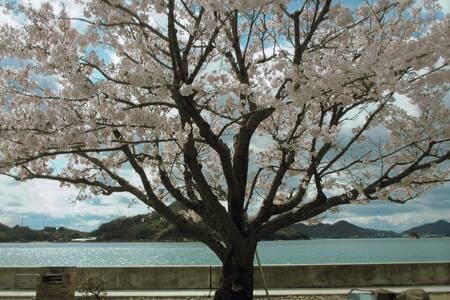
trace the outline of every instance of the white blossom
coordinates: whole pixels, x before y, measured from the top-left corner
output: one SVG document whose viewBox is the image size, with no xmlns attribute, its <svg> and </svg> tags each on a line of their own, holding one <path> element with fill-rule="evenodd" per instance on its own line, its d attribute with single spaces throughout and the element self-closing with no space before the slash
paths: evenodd
<svg viewBox="0 0 450 300">
<path fill-rule="evenodd" d="M 180 94 L 183 96 L 189 96 L 193 94 L 194 92 L 193 86 L 188 84 L 183 84 L 180 89 Z"/>
</svg>

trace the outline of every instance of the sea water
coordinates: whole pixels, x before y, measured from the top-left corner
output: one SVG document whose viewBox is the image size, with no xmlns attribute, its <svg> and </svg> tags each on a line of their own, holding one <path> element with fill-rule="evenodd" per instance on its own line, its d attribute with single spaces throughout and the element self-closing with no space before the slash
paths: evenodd
<svg viewBox="0 0 450 300">
<path fill-rule="evenodd" d="M 0 243 L 0 266 L 140 266 L 163 265 L 220 265 L 219 261 L 211 250 L 202 244 L 193 242 L 166 242 L 102 243 L 90 242 L 86 243 Z M 400 238 L 380 238 L 378 239 L 327 239 L 284 241 L 266 241 L 258 243 L 258 251 L 262 264 L 327 264 L 352 263 L 417 262 L 450 261 L 450 238 L 424 238 L 420 239 Z"/>
</svg>

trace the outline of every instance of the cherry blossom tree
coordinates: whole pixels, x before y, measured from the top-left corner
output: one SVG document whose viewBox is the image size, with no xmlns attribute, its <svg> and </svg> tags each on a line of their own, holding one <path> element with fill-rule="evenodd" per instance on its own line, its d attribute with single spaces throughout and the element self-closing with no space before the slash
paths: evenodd
<svg viewBox="0 0 450 300">
<path fill-rule="evenodd" d="M 342 205 L 377 200 L 405 203 L 435 185 L 448 180 L 450 151 L 449 92 L 449 17 L 442 14 L 436 1 L 423 1 L 421 6 L 410 0 L 367 2 L 353 9 L 325 0 L 288 1 L 284 0 L 135 0 L 79 0 L 85 14 L 75 16 L 61 5 L 50 2 L 36 8 L 18 0 L 3 4 L 3 11 L 22 20 L 19 25 L 1 25 L 0 56 L 3 62 L 0 72 L 0 173 L 22 181 L 38 178 L 58 181 L 63 185 L 79 187 L 79 200 L 89 196 L 127 193 L 155 210 L 188 237 L 205 243 L 223 262 L 223 280 L 215 299 L 252 299 L 254 253 L 260 239 L 294 223 L 310 220 Z M 184 209 L 174 212 L 172 202 L 178 202 Z"/>
</svg>

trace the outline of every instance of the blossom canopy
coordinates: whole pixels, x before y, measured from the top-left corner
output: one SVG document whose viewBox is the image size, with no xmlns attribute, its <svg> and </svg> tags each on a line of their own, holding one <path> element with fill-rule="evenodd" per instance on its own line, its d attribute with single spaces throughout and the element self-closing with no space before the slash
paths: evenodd
<svg viewBox="0 0 450 300">
<path fill-rule="evenodd" d="M 114 0 L 80 1 L 85 15 L 75 16 L 62 5 L 44 3 L 37 8 L 14 0 L 2 5 L 4 10 L 23 19 L 21 26 L 1 25 L 0 59 L 14 62 L 0 67 L 0 172 L 19 180 L 42 178 L 80 187 L 80 200 L 92 194 L 129 193 L 161 214 L 188 236 L 206 243 L 225 263 L 237 252 L 241 258 L 232 258 L 234 264 L 253 257 L 257 241 L 267 235 L 297 222 L 308 220 L 348 203 L 362 203 L 376 199 L 404 203 L 437 184 L 449 180 L 450 132 L 448 93 L 450 88 L 448 60 L 450 56 L 449 17 L 441 14 L 437 1 L 427 1 L 420 7 L 413 1 L 379 1 L 372 4 L 367 1 L 355 10 L 329 0 L 273 1 L 146 0 L 134 1 Z M 169 204 L 175 201 L 183 207 L 181 214 Z M 131 170 L 136 175 L 128 178 L 123 170 Z M 65 166 L 54 168 L 54 160 Z"/>
</svg>

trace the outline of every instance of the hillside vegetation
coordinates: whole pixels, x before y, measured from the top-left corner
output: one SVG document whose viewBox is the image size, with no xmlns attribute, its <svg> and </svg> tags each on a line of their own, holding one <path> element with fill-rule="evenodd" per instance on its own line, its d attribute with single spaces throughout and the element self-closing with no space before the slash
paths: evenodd
<svg viewBox="0 0 450 300">
<path fill-rule="evenodd" d="M 131 217 L 122 217 L 101 225 L 98 229 L 92 232 L 92 235 L 97 237 L 97 241 L 185 241 L 181 233 L 177 231 L 174 227 L 158 214 L 154 213 L 149 215 L 139 215 Z M 303 233 L 298 231 L 290 227 L 283 229 L 268 237 L 267 240 L 285 240 L 308 239 L 310 238 Z"/>
<path fill-rule="evenodd" d="M 19 226 L 9 227 L 0 223 L 0 242 L 20 242 L 43 241 L 65 242 L 90 237 L 97 237 L 96 241 L 105 242 L 161 241 L 188 241 L 176 229 L 157 213 L 141 215 L 129 217 L 123 217 L 104 223 L 97 229 L 91 232 L 83 232 L 62 227 L 46 227 L 41 230 L 34 230 L 25 226 Z M 327 224 L 321 223 L 313 225 L 307 225 L 299 223 L 283 229 L 265 238 L 265 240 L 288 240 L 334 238 L 384 238 L 407 237 L 439 237 L 450 236 L 450 223 L 444 220 L 440 220 L 436 222 L 415 227 L 399 233 L 392 231 L 387 231 L 363 228 L 345 221 L 340 221 L 333 224 Z"/>
<path fill-rule="evenodd" d="M 439 221 L 432 223 L 426 224 L 411 228 L 403 232 L 403 234 L 407 234 L 416 233 L 421 236 L 425 237 L 430 236 L 428 237 L 437 236 L 450 236 L 450 223 L 444 220 L 439 220 Z"/>
<path fill-rule="evenodd" d="M 55 228 L 57 227 L 46 227 L 41 230 L 34 230 L 30 228 L 25 226 L 21 226 L 17 225 L 12 228 L 0 223 L 0 242 L 21 242 L 44 241 L 65 242 L 70 241 L 74 239 L 81 238 L 85 238 L 90 234 L 88 233 L 70 229 L 63 227 Z"/>
</svg>

